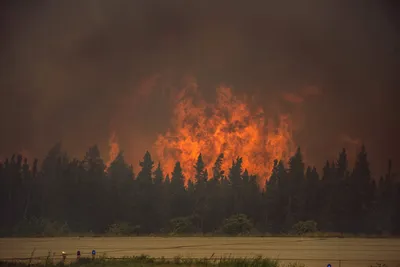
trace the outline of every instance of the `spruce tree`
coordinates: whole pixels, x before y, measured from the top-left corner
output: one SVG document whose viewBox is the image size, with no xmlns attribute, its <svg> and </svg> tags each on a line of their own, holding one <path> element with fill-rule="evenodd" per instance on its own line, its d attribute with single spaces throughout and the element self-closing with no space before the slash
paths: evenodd
<svg viewBox="0 0 400 267">
<path fill-rule="evenodd" d="M 136 200 L 138 204 L 138 222 L 143 232 L 150 233 L 158 230 L 156 220 L 153 219 L 156 218 L 156 211 L 158 203 L 155 202 L 155 197 L 156 193 L 152 178 L 153 172 L 154 162 L 151 157 L 150 153 L 147 150 L 142 160 L 139 164 L 141 168 L 136 179 L 137 183 L 136 194 Z"/>
<path fill-rule="evenodd" d="M 187 192 L 185 188 L 185 179 L 180 162 L 178 161 L 175 165 L 172 173 L 170 185 L 170 190 L 171 200 L 170 204 L 171 216 L 173 218 L 187 216 L 190 214 L 188 205 L 188 201 Z"/>
</svg>

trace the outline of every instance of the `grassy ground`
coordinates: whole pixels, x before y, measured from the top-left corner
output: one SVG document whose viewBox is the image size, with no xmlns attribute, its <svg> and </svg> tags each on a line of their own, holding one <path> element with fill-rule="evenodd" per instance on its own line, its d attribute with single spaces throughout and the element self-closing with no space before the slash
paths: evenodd
<svg viewBox="0 0 400 267">
<path fill-rule="evenodd" d="M 176 257 L 172 259 L 158 258 L 154 258 L 144 255 L 120 259 L 100 258 L 95 259 L 85 258 L 80 258 L 79 260 L 67 261 L 55 261 L 50 256 L 42 261 L 38 262 L 34 262 L 32 259 L 25 261 L 0 261 L 0 267 L 61 267 L 65 266 L 72 267 L 103 267 L 107 266 L 112 267 L 306 267 L 304 264 L 296 262 L 286 263 L 286 264 L 279 262 L 280 261 L 261 257 L 250 258 L 213 258 L 195 259 Z M 370 265 L 365 265 L 371 267 L 387 267 L 391 266 L 384 263 L 378 263 Z"/>
<path fill-rule="evenodd" d="M 309 238 L 299 237 L 295 238 L 267 237 L 164 237 L 127 237 L 113 238 L 109 237 L 87 238 L 8 238 L 0 239 L 0 258 L 29 258 L 34 249 L 34 257 L 46 257 L 49 251 L 54 254 L 56 259 L 61 259 L 61 251 L 66 251 L 68 260 L 75 259 L 76 251 L 80 250 L 83 257 L 89 257 L 93 248 L 97 251 L 97 255 L 118 258 L 145 255 L 156 258 L 164 257 L 173 263 L 173 259 L 178 255 L 182 259 L 189 258 L 193 261 L 211 257 L 229 259 L 233 260 L 232 257 L 253 259 L 259 256 L 271 259 L 277 259 L 281 265 L 287 265 L 293 262 L 299 262 L 304 264 L 308 267 L 326 266 L 330 263 L 334 267 L 338 266 L 345 267 L 361 267 L 378 266 L 377 263 L 383 263 L 390 267 L 400 267 L 400 239 L 343 238 Z"/>
<path fill-rule="evenodd" d="M 244 258 L 213 258 L 195 259 L 176 257 L 172 259 L 158 258 L 154 258 L 144 255 L 139 256 L 120 259 L 111 259 L 101 258 L 94 260 L 88 258 L 84 258 L 71 262 L 56 262 L 50 257 L 40 262 L 27 261 L 13 262 L 6 261 L 0 262 L 0 266 L 15 267 L 56 267 L 66 265 L 73 267 L 85 266 L 86 267 L 99 267 L 103 266 L 120 267 L 148 267 L 152 266 L 165 267 L 181 266 L 180 267 L 194 266 L 198 267 L 205 266 L 225 267 L 230 266 L 247 267 L 245 266 L 258 267 L 277 267 L 282 266 L 279 261 L 261 257 L 251 258 L 252 259 Z M 297 264 L 288 264 L 287 267 L 302 267 L 305 265 Z"/>
</svg>

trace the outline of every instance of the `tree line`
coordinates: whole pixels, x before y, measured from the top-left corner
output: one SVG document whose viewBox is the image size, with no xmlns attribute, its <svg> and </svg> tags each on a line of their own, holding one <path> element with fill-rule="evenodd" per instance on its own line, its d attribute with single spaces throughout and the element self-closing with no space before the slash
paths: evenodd
<svg viewBox="0 0 400 267">
<path fill-rule="evenodd" d="M 327 232 L 379 234 L 400 234 L 400 184 L 392 172 L 392 166 L 389 160 L 387 173 L 379 179 L 372 179 L 366 150 L 363 146 L 352 169 L 348 167 L 347 151 L 343 149 L 335 161 L 326 163 L 320 175 L 315 167 L 305 166 L 300 149 L 286 162 L 275 160 L 271 176 L 266 183 L 264 188 L 260 188 L 256 176 L 243 169 L 241 157 L 237 157 L 226 172 L 221 168 L 225 155 L 219 155 L 210 173 L 205 168 L 202 155 L 198 156 L 196 166 L 183 166 L 177 161 L 171 174 L 164 174 L 160 164 L 155 164 L 149 152 L 145 153 L 138 173 L 134 174 L 132 166 L 125 161 L 123 152 L 119 153 L 110 166 L 106 167 L 97 146 L 90 147 L 83 159 L 70 159 L 62 149 L 60 144 L 56 144 L 48 153 L 39 167 L 38 159 L 30 163 L 20 155 L 14 155 L 0 163 L 0 232 L 1 236 L 22 235 L 58 235 L 70 233 L 125 234 L 196 233 L 234 234 L 249 233 L 289 233 L 295 229 L 304 228 L 300 223 L 309 221 L 315 230 Z M 182 168 L 195 168 L 195 174 L 186 185 Z"/>
</svg>

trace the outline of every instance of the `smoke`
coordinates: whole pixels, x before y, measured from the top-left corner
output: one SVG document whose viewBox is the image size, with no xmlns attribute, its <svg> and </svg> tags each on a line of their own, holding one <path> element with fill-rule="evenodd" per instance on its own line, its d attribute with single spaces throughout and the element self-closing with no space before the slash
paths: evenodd
<svg viewBox="0 0 400 267">
<path fill-rule="evenodd" d="M 283 99 L 291 103 L 298 104 L 303 103 L 306 97 L 313 96 L 317 96 L 321 94 L 321 90 L 318 87 L 314 86 L 307 86 L 296 92 L 284 92 L 282 95 Z"/>
<path fill-rule="evenodd" d="M 394 105 L 398 60 L 395 54 L 399 41 L 397 24 L 384 1 L 257 1 L 247 4 L 241 1 L 222 1 L 217 3 L 209 1 L 186 2 L 182 1 L 122 1 L 90 0 L 77 2 L 63 1 L 3 1 L 0 32 L 2 40 L 0 54 L 0 111 L 3 117 L 0 145 L 1 154 L 7 155 L 23 149 L 41 158 L 53 144 L 60 140 L 71 155 L 81 156 L 90 145 L 97 143 L 107 158 L 109 133 L 116 130 L 120 146 L 134 166 L 147 149 L 151 148 L 159 133 L 165 132 L 169 126 L 173 108 L 171 100 L 182 86 L 182 77 L 194 75 L 205 98 L 213 99 L 212 93 L 219 84 L 226 83 L 237 93 L 251 96 L 267 110 L 290 112 L 297 116 L 298 129 L 295 133 L 296 143 L 301 145 L 311 162 L 320 166 L 327 157 L 334 158 L 342 146 L 349 145 L 340 138 L 343 134 L 364 140 L 374 166 L 386 166 L 386 158 L 396 156 L 394 149 L 400 131 L 396 129 L 396 111 Z"/>
</svg>

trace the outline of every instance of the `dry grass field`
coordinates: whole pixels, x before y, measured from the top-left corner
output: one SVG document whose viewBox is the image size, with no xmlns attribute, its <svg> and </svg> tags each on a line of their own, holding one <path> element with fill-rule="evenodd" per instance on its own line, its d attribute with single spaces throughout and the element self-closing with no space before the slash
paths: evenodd
<svg viewBox="0 0 400 267">
<path fill-rule="evenodd" d="M 214 257 L 252 257 L 260 255 L 276 259 L 280 259 L 282 263 L 293 262 L 297 261 L 305 264 L 310 267 L 325 266 L 330 262 L 334 267 L 339 265 L 339 259 L 341 267 L 356 266 L 374 266 L 381 260 L 385 260 L 386 266 L 400 266 L 400 239 L 337 238 L 301 238 L 279 237 L 213 237 L 209 238 L 205 237 L 127 237 L 115 238 L 109 237 L 87 238 L 69 237 L 71 238 L 6 238 L 0 239 L 0 258 L 29 257 L 33 249 L 35 249 L 35 256 L 45 256 L 51 251 L 60 254 L 62 250 L 71 256 L 67 257 L 75 258 L 76 250 L 80 250 L 83 256 L 89 255 L 92 249 L 96 250 L 98 256 L 105 254 L 110 257 L 119 257 L 145 254 L 150 256 L 171 258 L 178 256 L 195 258 L 202 257 L 209 257 L 214 254 Z"/>
</svg>

